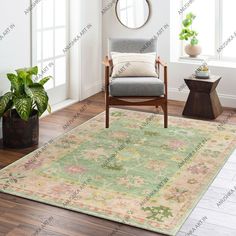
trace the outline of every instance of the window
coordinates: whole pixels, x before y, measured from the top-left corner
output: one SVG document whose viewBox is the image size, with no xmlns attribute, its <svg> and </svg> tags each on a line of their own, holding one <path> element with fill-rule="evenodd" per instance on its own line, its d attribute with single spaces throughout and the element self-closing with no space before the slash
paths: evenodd
<svg viewBox="0 0 236 236">
<path fill-rule="evenodd" d="M 193 24 L 193 28 L 199 33 L 198 37 L 199 41 L 199 45 L 201 45 L 202 49 L 202 55 L 206 56 L 210 59 L 225 60 L 236 60 L 236 55 L 234 52 L 236 51 L 236 36 L 234 32 L 236 28 L 232 28 L 232 18 L 235 15 L 234 10 L 236 7 L 236 0 L 229 0 L 225 1 L 221 0 L 198 0 L 192 2 L 187 9 L 183 12 L 182 17 L 183 19 L 190 11 L 197 16 Z M 189 0 L 182 0 L 183 6 L 189 2 Z M 235 37 L 235 41 L 234 39 L 227 43 L 232 36 Z M 183 44 L 183 48 L 187 44 Z M 181 51 L 184 53 L 184 50 Z"/>
<path fill-rule="evenodd" d="M 45 86 L 47 90 L 55 89 L 55 93 L 60 91 L 56 89 L 60 86 L 64 86 L 64 93 L 66 93 L 67 85 L 67 55 L 62 52 L 67 43 L 68 39 L 67 14 L 68 8 L 67 4 L 68 0 L 43 0 L 37 4 L 37 8 L 35 12 L 33 28 L 33 35 L 35 47 L 33 47 L 33 62 L 38 65 L 39 71 L 40 76 L 46 76 L 51 75 L 54 79 L 48 82 Z"/>
<path fill-rule="evenodd" d="M 235 17 L 236 1 L 234 0 L 229 0 L 225 1 L 222 1 L 222 41 L 221 45 L 228 41 L 231 36 L 235 37 L 234 38 L 233 40 L 229 42 L 229 43 L 222 51 L 222 58 L 229 59 L 235 59 L 236 57 L 236 27 L 234 27 L 235 23 Z"/>
</svg>

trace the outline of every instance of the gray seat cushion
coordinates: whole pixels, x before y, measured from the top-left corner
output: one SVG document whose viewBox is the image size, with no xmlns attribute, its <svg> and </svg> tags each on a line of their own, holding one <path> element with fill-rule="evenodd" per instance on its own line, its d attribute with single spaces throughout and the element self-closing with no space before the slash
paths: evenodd
<svg viewBox="0 0 236 236">
<path fill-rule="evenodd" d="M 121 77 L 117 78 L 113 78 L 110 83 L 109 87 L 110 91 L 110 95 L 114 97 L 125 96 L 134 96 L 132 97 L 139 96 L 160 96 L 164 95 L 164 84 L 160 79 L 153 77 Z"/>
</svg>

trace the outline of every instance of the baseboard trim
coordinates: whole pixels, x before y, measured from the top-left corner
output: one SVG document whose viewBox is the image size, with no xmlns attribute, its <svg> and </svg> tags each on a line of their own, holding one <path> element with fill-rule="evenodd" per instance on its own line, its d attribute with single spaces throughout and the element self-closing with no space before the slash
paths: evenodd
<svg viewBox="0 0 236 236">
<path fill-rule="evenodd" d="M 93 95 L 98 93 L 102 91 L 102 82 L 97 82 L 97 83 L 92 86 L 91 86 L 85 90 L 82 94 L 82 100 L 83 100 L 91 96 L 93 96 Z"/>
<path fill-rule="evenodd" d="M 176 88 L 170 88 L 168 89 L 169 93 L 168 98 L 172 100 L 181 101 L 186 101 L 189 93 L 189 90 L 185 89 L 181 90 L 183 91 L 178 91 L 180 90 Z M 236 97 L 235 95 L 219 94 L 218 95 L 220 100 L 223 107 L 225 107 L 236 108 Z"/>
</svg>

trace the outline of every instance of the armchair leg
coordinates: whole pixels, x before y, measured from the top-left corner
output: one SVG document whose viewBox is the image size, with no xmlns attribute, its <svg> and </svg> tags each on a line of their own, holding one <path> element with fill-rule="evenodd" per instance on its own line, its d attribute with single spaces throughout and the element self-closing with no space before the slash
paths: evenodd
<svg viewBox="0 0 236 236">
<path fill-rule="evenodd" d="M 105 127 L 108 128 L 109 128 L 109 104 L 106 104 L 106 119 L 105 124 L 106 122 Z"/>
<path fill-rule="evenodd" d="M 168 128 L 168 104 L 166 103 L 162 105 L 162 107 L 164 114 L 164 128 Z"/>
</svg>

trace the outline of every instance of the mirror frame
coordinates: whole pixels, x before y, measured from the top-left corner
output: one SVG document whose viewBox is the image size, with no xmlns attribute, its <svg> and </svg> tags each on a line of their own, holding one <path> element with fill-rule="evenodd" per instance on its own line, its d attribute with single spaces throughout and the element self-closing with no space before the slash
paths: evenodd
<svg viewBox="0 0 236 236">
<path fill-rule="evenodd" d="M 151 5 L 149 0 L 145 0 L 147 3 L 149 10 L 149 14 L 146 21 L 145 22 L 142 26 L 135 28 L 131 28 L 122 23 L 118 15 L 118 9 L 117 11 L 118 6 L 118 2 L 121 0 L 117 0 L 116 3 L 115 9 L 116 17 L 120 23 L 122 25 L 126 28 L 133 30 L 137 30 L 143 27 L 149 22 L 151 15 Z"/>
</svg>

